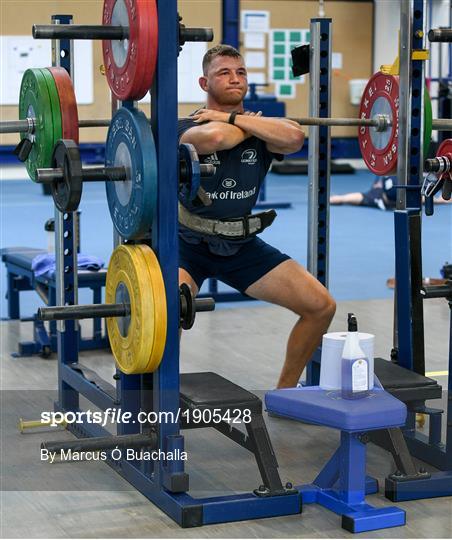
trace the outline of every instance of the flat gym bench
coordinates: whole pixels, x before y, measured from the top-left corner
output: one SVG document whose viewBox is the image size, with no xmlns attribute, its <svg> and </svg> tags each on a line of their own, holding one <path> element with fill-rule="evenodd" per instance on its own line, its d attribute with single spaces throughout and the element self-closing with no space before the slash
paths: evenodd
<svg viewBox="0 0 452 540">
<path fill-rule="evenodd" d="M 6 295 L 7 299 L 8 317 L 14 320 L 20 319 L 20 291 L 35 291 L 49 307 L 56 305 L 56 279 L 55 274 L 36 276 L 32 268 L 32 261 L 36 256 L 49 253 L 45 250 L 26 247 L 9 247 L 0 250 L 1 257 L 7 271 L 7 290 Z M 34 354 L 40 354 L 45 357 L 57 351 L 56 324 L 55 320 L 50 323 L 50 336 L 46 331 L 43 322 L 33 318 L 34 341 L 28 342 L 19 342 L 18 356 L 28 356 Z M 78 270 L 78 288 L 91 288 L 93 296 L 93 303 L 102 303 L 102 289 L 105 285 L 107 269 L 102 269 L 98 271 Z M 80 333 L 79 346 L 80 350 L 98 349 L 108 347 L 108 339 L 102 331 L 102 319 L 93 319 L 92 338 L 82 338 Z"/>
</svg>

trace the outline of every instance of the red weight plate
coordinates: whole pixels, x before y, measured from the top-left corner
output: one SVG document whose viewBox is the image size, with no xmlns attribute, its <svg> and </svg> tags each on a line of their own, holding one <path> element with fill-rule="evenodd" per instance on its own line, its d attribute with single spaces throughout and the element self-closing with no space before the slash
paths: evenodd
<svg viewBox="0 0 452 540">
<path fill-rule="evenodd" d="M 77 145 L 79 142 L 79 129 L 77 104 L 72 81 L 68 73 L 64 68 L 58 67 L 51 67 L 46 69 L 48 69 L 52 75 L 55 82 L 59 97 L 62 121 L 62 138 L 73 140 Z"/>
<path fill-rule="evenodd" d="M 445 139 L 440 145 L 437 151 L 436 156 L 437 157 L 443 156 L 448 158 L 450 162 L 451 160 L 452 162 L 452 139 Z M 451 176 L 451 172 L 449 171 L 450 172 L 444 174 L 440 176 L 444 176 L 445 180 L 447 180 L 446 174 L 447 174 L 450 180 Z M 443 189 L 443 197 L 447 199 L 448 200 L 444 195 L 444 187 Z"/>
<path fill-rule="evenodd" d="M 362 97 L 359 114 L 359 118 L 370 119 L 378 114 L 385 114 L 391 116 L 392 124 L 387 131 L 378 133 L 374 127 L 359 127 L 358 138 L 362 156 L 369 170 L 378 176 L 391 175 L 396 171 L 397 167 L 398 136 L 399 128 L 399 78 L 379 72 L 372 76 L 368 83 Z"/>
<path fill-rule="evenodd" d="M 158 24 L 156 0 L 104 0 L 103 15 L 103 25 L 120 25 L 129 27 L 129 40 L 103 40 L 103 56 L 107 79 L 108 83 L 113 94 L 120 100 L 141 100 L 151 87 L 154 75 L 157 57 L 158 39 Z"/>
<path fill-rule="evenodd" d="M 437 157 L 441 156 L 445 156 L 452 157 L 452 139 L 445 139 L 440 145 L 437 151 L 436 156 Z"/>
</svg>

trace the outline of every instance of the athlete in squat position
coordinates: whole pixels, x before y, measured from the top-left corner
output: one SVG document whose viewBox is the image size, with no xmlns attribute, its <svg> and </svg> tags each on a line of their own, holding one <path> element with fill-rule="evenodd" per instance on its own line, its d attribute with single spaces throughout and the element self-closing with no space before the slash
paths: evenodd
<svg viewBox="0 0 452 540">
<path fill-rule="evenodd" d="M 206 277 L 217 278 L 251 297 L 280 305 L 295 312 L 300 317 L 293 329 L 288 340 L 285 362 L 276 387 L 280 388 L 296 386 L 305 367 L 327 329 L 335 313 L 335 302 L 324 286 L 295 261 L 255 236 L 273 221 L 274 211 L 249 216 L 273 158 L 282 159 L 282 155 L 299 151 L 304 141 L 304 133 L 298 124 L 286 119 L 265 118 L 259 114 L 244 112 L 243 99 L 248 89 L 246 68 L 241 54 L 231 46 L 220 45 L 209 50 L 203 58 L 203 75 L 198 82 L 207 95 L 207 105 L 193 114 L 190 118 L 178 121 L 180 142 L 194 144 L 201 162 L 215 164 L 216 172 L 215 177 L 203 179 L 202 184 L 211 202 L 209 206 L 196 206 L 181 195 L 179 210 L 180 232 L 180 260 L 179 281 L 188 283 L 196 295 Z"/>
</svg>

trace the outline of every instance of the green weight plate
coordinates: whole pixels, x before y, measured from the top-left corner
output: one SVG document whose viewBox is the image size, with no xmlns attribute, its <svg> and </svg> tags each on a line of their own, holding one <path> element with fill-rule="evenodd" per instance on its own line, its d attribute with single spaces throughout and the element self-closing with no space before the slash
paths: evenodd
<svg viewBox="0 0 452 540">
<path fill-rule="evenodd" d="M 432 107 L 430 95 L 428 90 L 426 86 L 424 88 L 424 141 L 423 148 L 424 158 L 427 158 L 431 142 L 432 134 L 432 125 L 433 121 L 432 116 Z"/>
<path fill-rule="evenodd" d="M 58 140 L 62 139 L 63 135 L 62 124 L 62 116 L 61 111 L 60 100 L 57 87 L 54 79 L 50 71 L 46 68 L 40 70 L 46 80 L 47 88 L 49 93 L 52 112 L 53 128 L 53 149 Z"/>
<path fill-rule="evenodd" d="M 27 171 L 31 179 L 35 181 L 36 168 L 46 168 L 51 166 L 54 143 L 54 133 L 52 109 L 46 81 L 40 69 L 27 69 L 23 76 L 21 84 L 19 102 L 19 119 L 24 119 L 31 117 L 36 119 L 36 123 L 33 140 L 33 146 L 26 162 Z M 21 139 L 25 138 L 26 133 L 20 133 Z"/>
</svg>

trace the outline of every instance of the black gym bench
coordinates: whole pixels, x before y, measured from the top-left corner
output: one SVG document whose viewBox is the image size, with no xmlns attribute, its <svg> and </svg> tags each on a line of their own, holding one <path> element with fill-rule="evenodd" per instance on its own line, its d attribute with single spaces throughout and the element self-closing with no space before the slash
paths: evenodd
<svg viewBox="0 0 452 540">
<path fill-rule="evenodd" d="M 443 496 L 450 491 L 450 474 L 446 472 L 430 473 L 423 467 L 417 468 L 413 460 L 412 455 L 434 466 L 442 471 L 446 471 L 449 465 L 447 461 L 448 457 L 441 445 L 441 421 L 443 410 L 435 409 L 426 406 L 424 401 L 442 398 L 442 388 L 435 380 L 402 367 L 392 362 L 379 358 L 375 358 L 374 363 L 375 374 L 385 389 L 395 397 L 406 404 L 408 411 L 407 422 L 404 428 L 399 428 L 366 433 L 368 440 L 380 446 L 390 452 L 393 456 L 397 469 L 395 473 L 386 478 L 385 489 L 385 496 L 393 501 L 398 501 L 439 496 Z M 429 415 L 429 432 L 428 436 L 416 431 L 416 413 Z"/>
<path fill-rule="evenodd" d="M 291 513 L 300 513 L 302 509 L 302 499 L 298 491 L 289 483 L 283 486 L 278 471 L 278 464 L 262 414 L 262 402 L 259 397 L 214 372 L 180 374 L 180 430 L 212 427 L 254 455 L 263 483 L 252 492 L 258 499 L 281 496 L 286 502 L 290 498 Z M 124 435 L 104 434 L 98 437 L 88 436 L 79 424 L 68 424 L 66 428 L 79 438 L 73 441 L 51 441 L 42 443 L 42 447 L 57 452 L 70 449 L 80 451 L 135 447 L 155 448 L 157 444 L 156 432 L 158 425 L 143 429 L 143 433 Z M 107 400 L 116 399 L 116 387 L 105 381 L 91 369 L 78 364 L 67 364 L 66 368 L 74 372 L 74 385 L 80 376 L 87 396 L 93 394 L 93 390 L 100 391 Z M 184 493 L 189 491 L 189 476 L 184 471 L 179 474 L 173 474 L 168 489 L 174 493 Z M 200 526 L 203 522 L 203 504 L 197 505 L 194 498 L 194 503 L 184 520 L 184 527 Z M 231 419 L 245 419 L 246 433 L 226 420 L 216 418 L 215 414 L 222 418 L 230 415 Z M 152 388 L 147 395 L 147 402 L 152 405 Z M 191 415 L 195 411 L 207 421 L 198 421 L 199 417 Z M 107 459 L 108 464 L 115 466 L 111 459 Z"/>
</svg>

